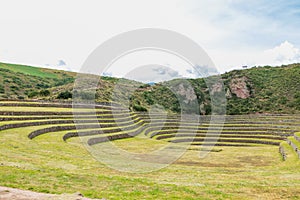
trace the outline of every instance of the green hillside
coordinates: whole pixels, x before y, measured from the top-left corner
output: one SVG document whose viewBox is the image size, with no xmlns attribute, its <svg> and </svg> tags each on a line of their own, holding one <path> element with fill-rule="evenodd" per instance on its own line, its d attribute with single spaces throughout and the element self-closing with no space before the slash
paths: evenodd
<svg viewBox="0 0 300 200">
<path fill-rule="evenodd" d="M 100 102 L 112 100 L 112 93 L 123 104 L 130 98 L 130 109 L 138 111 L 144 111 L 148 110 L 155 104 L 161 105 L 167 110 L 173 112 L 180 112 L 181 110 L 178 100 L 170 88 L 175 86 L 179 88 L 180 93 L 183 99 L 189 91 L 184 83 L 179 79 L 151 85 L 140 83 L 133 81 L 108 77 L 101 77 L 96 94 L 88 90 L 83 91 L 73 90 L 73 84 L 76 77 L 76 73 L 57 70 L 48 69 L 19 65 L 0 63 L 0 98 L 5 99 L 32 99 L 57 100 L 71 101 L 72 95 L 76 95 L 85 100 L 95 99 Z M 224 91 L 226 92 L 227 108 L 227 114 L 271 113 L 298 113 L 300 110 L 300 64 L 286 65 L 288 66 L 274 67 L 267 66 L 241 70 L 236 70 L 222 74 L 222 79 L 224 83 Z M 213 87 L 209 91 L 204 78 L 187 80 L 193 87 L 202 114 L 211 114 L 211 98 Z M 119 89 L 114 88 L 117 84 Z"/>
<path fill-rule="evenodd" d="M 1 98 L 8 99 L 27 99 L 49 97 L 51 96 L 50 90 L 61 86 L 65 86 L 70 83 L 73 83 L 76 74 L 71 72 L 62 71 L 58 70 L 46 69 L 35 67 L 19 65 L 0 63 L 0 94 Z"/>
<path fill-rule="evenodd" d="M 239 114 L 259 112 L 282 113 L 292 113 L 300 111 L 300 64 L 291 65 L 279 67 L 266 67 L 252 68 L 247 70 L 235 71 L 230 72 L 222 75 L 226 84 L 226 88 L 230 90 L 230 81 L 238 78 L 245 77 L 246 89 L 248 89 L 250 96 L 244 99 L 238 98 L 234 93 L 231 98 L 228 98 L 228 105 L 227 109 L 230 114 L 240 113 Z"/>
<path fill-rule="evenodd" d="M 20 73 L 28 75 L 35 76 L 43 78 L 51 78 L 55 79 L 56 78 L 60 78 L 58 70 L 53 70 L 41 68 L 29 66 L 21 65 L 10 64 L 0 63 L 0 69 L 5 69 L 18 73 Z"/>
<path fill-rule="evenodd" d="M 300 64 L 287 65 L 289 66 L 273 67 L 266 66 L 264 67 L 255 67 L 250 69 L 240 70 L 235 70 L 221 75 L 224 85 L 223 91 L 226 91 L 227 109 L 227 114 L 239 114 L 262 113 L 298 113 L 300 110 Z M 173 80 L 162 84 L 164 85 L 159 84 L 152 86 L 145 87 L 144 91 L 138 91 L 134 99 L 135 103 L 149 109 L 150 104 L 161 104 L 166 108 L 175 112 L 180 112 L 179 104 L 176 100 L 175 96 L 167 88 L 168 85 L 175 85 L 180 91 L 180 87 L 176 86 L 180 84 L 180 80 Z M 211 114 L 211 100 L 210 96 L 214 89 L 214 88 L 208 90 L 205 79 L 192 79 L 188 80 L 193 87 L 198 101 L 201 106 L 201 113 L 206 114 Z M 181 89 L 182 96 L 186 96 L 188 89 Z M 215 89 L 216 89 L 218 85 L 217 83 Z"/>
</svg>

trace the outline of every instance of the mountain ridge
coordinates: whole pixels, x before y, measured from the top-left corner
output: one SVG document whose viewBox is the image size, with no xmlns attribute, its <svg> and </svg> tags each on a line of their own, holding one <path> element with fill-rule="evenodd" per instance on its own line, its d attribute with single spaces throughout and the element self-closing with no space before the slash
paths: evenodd
<svg viewBox="0 0 300 200">
<path fill-rule="evenodd" d="M 175 85 L 180 94 L 178 98 L 194 98 L 199 104 L 200 109 L 199 112 L 204 115 L 212 114 L 211 99 L 212 92 L 219 92 L 223 91 L 226 98 L 226 114 L 233 114 L 274 113 L 300 113 L 300 82 L 300 64 L 293 64 L 276 67 L 264 66 L 230 71 L 220 75 L 221 82 L 208 89 L 205 78 L 191 79 L 183 79 L 190 84 L 181 84 L 182 79 L 176 79 L 160 83 L 150 84 L 145 84 L 130 80 L 102 76 L 97 87 L 95 92 L 91 90 L 86 90 L 82 91 L 74 89 L 74 83 L 77 73 L 65 71 L 4 63 L 0 63 L 0 98 L 3 99 L 45 100 L 50 101 L 58 100 L 63 101 L 70 101 L 75 96 L 84 100 L 90 101 L 95 99 L 98 102 L 113 101 L 112 96 L 131 109 L 138 111 L 147 111 L 158 105 L 162 106 L 166 111 L 178 113 L 181 111 L 180 103 L 170 88 L 170 85 Z M 186 85 L 191 85 L 193 88 L 193 94 Z M 116 90 L 116 85 L 122 87 Z M 86 75 L 92 77 L 98 77 L 94 75 Z M 195 108 L 190 108 L 191 112 Z"/>
</svg>

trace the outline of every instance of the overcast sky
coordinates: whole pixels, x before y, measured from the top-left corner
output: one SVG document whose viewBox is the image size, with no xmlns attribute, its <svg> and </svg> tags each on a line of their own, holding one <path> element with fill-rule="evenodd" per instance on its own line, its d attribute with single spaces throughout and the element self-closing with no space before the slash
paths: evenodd
<svg viewBox="0 0 300 200">
<path fill-rule="evenodd" d="M 0 0 L 0 25 L 1 29 L 0 36 L 0 62 L 16 63 L 69 70 L 78 71 L 90 53 L 103 42 L 118 34 L 140 28 L 160 28 L 172 30 L 185 35 L 199 44 L 208 54 L 212 59 L 219 71 L 223 72 L 246 65 L 250 66 L 259 65 L 277 65 L 300 62 L 300 0 L 294 0 L 201 0 L 151 0 L 147 1 L 137 0 L 115 1 L 87 0 L 83 1 L 69 0 Z M 173 65 L 172 61 L 162 60 L 158 63 L 147 63 L 161 65 Z M 108 70 L 107 74 L 116 75 L 118 70 Z M 184 63 L 178 61 L 177 66 L 184 68 Z M 186 74 L 179 74 L 180 77 Z"/>
</svg>

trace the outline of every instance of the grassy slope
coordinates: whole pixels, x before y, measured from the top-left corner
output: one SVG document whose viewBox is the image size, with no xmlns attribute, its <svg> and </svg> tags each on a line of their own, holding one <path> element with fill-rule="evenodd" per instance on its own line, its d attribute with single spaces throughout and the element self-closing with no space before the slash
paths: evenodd
<svg viewBox="0 0 300 200">
<path fill-rule="evenodd" d="M 59 75 L 55 74 L 54 70 L 45 69 L 36 67 L 21 65 L 0 63 L 0 67 L 1 69 L 5 69 L 10 70 L 16 73 L 23 73 L 23 74 L 35 76 L 43 78 L 58 78 L 58 76 Z M 58 70 L 55 71 L 58 72 Z"/>
<path fill-rule="evenodd" d="M 1 98 L 22 99 L 27 99 L 29 95 L 31 98 L 35 98 L 39 95 L 33 95 L 34 93 L 38 93 L 42 90 L 51 90 L 51 88 L 58 87 L 69 83 L 74 81 L 75 73 L 62 71 L 57 70 L 45 69 L 34 67 L 19 65 L 8 64 L 0 63 L 0 94 Z"/>
<path fill-rule="evenodd" d="M 53 100 L 57 100 L 58 95 L 63 92 L 68 91 L 72 92 L 73 88 L 74 81 L 77 75 L 77 73 L 58 70 L 49 69 L 20 65 L 0 63 L 0 98 L 5 99 L 34 99 Z M 138 87 L 140 84 L 134 81 L 124 79 L 120 79 L 109 77 L 101 77 L 98 88 L 96 92 L 96 99 L 102 102 L 110 100 L 112 91 L 116 82 L 122 86 L 122 90 L 119 91 L 115 94 L 122 99 L 124 99 L 124 96 L 128 96 L 128 90 L 129 86 Z M 82 94 L 85 98 L 90 99 L 90 97 L 94 98 L 94 95 L 87 91 L 86 92 L 82 92 Z M 44 95 L 40 93 L 46 90 L 50 91 L 48 95 Z M 69 99 L 61 99 L 64 100 L 71 100 Z M 90 77 L 94 77 L 92 74 Z"/>
<path fill-rule="evenodd" d="M 229 79 L 233 77 L 239 77 L 243 76 L 249 78 L 248 82 L 249 88 L 252 93 L 251 97 L 247 99 L 239 99 L 234 96 L 228 100 L 228 110 L 233 113 L 236 112 L 240 113 L 240 114 L 252 112 L 268 112 L 272 113 L 276 112 L 291 113 L 300 111 L 300 91 L 299 93 L 300 85 L 300 64 L 295 64 L 281 67 L 268 67 L 252 68 L 247 70 L 233 71 L 223 75 L 225 82 L 229 82 L 228 78 Z"/>
<path fill-rule="evenodd" d="M 262 113 L 299 113 L 300 109 L 300 81 L 300 64 L 294 64 L 292 65 L 277 67 L 256 67 L 244 70 L 235 70 L 221 75 L 226 92 L 230 94 L 227 98 L 227 114 L 245 114 L 261 112 Z M 179 80 L 172 80 L 161 85 L 157 85 L 150 87 L 144 91 L 138 92 L 134 99 L 145 107 L 148 107 L 152 104 L 161 104 L 166 108 L 175 111 L 180 111 L 180 107 L 175 97 L 166 86 L 171 85 L 180 85 Z M 205 79 L 195 79 L 193 80 L 188 80 L 193 87 L 199 103 L 204 105 L 203 110 L 209 114 L 211 108 L 210 95 L 205 82 Z M 231 83 L 237 78 L 245 78 L 247 89 L 250 93 L 250 97 L 243 99 L 236 96 L 231 90 Z"/>
</svg>

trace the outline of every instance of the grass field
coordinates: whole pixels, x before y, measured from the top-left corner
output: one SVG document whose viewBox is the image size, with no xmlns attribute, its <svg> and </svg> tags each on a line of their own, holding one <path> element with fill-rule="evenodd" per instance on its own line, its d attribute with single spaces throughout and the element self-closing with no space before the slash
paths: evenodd
<svg viewBox="0 0 300 200">
<path fill-rule="evenodd" d="M 42 69 L 43 68 L 29 66 L 9 64 L 4 63 L 0 63 L 0 68 L 3 69 L 7 69 L 14 72 L 18 73 L 22 73 L 25 74 L 39 77 L 44 78 L 58 78 L 57 74 L 51 73 L 48 72 L 52 70 Z"/>
<path fill-rule="evenodd" d="M 286 142 L 287 138 L 299 146 L 299 142 L 293 135 L 297 136 L 300 129 L 300 116 L 294 115 L 263 115 L 227 116 L 224 126 L 217 144 L 205 158 L 199 158 L 199 149 L 206 150 L 209 146 L 203 147 L 199 144 L 211 144 L 203 141 L 204 137 L 201 133 L 215 137 L 213 130 L 206 131 L 208 122 L 206 117 L 200 124 L 185 123 L 186 129 L 177 135 L 178 122 L 176 117 L 169 116 L 161 131 L 159 119 L 164 119 L 158 115 L 151 121 L 151 116 L 138 113 L 131 113 L 131 117 L 119 115 L 115 118 L 122 122 L 110 122 L 111 115 L 98 114 L 99 123 L 104 126 L 104 133 L 99 134 L 99 128 L 93 127 L 83 127 L 79 131 L 86 134 L 80 138 L 75 135 L 64 141 L 63 137 L 68 133 L 78 131 L 72 127 L 73 123 L 49 124 L 29 124 L 35 122 L 39 122 L 63 120 L 66 116 L 72 119 L 72 115 L 65 113 L 72 112 L 71 108 L 17 106 L 10 107 L 8 102 L 0 102 L 9 105 L 1 107 L 0 156 L 0 185 L 5 186 L 47 193 L 74 193 L 79 191 L 87 197 L 113 199 L 300 199 L 300 164 L 298 156 L 293 147 Z M 197 134 L 185 154 L 173 163 L 162 169 L 148 173 L 127 173 L 112 169 L 97 161 L 84 146 L 81 139 L 86 137 L 86 141 L 107 136 L 119 135 L 125 132 L 135 132 L 141 125 L 146 127 L 133 137 L 128 137 L 113 139 L 113 144 L 122 149 L 134 153 L 142 153 L 156 150 L 172 143 L 174 149 L 183 147 L 190 138 L 191 130 L 197 130 Z M 28 136 L 35 131 L 58 126 L 70 126 L 69 130 L 46 131 L 29 140 Z M 101 140 L 92 146 L 99 150 L 107 144 Z M 17 128 L 5 125 L 22 123 L 29 122 L 26 126 Z M 284 148 L 286 155 L 285 162 L 279 151 L 279 144 Z M 55 119 L 44 119 L 53 116 L 51 112 L 56 113 Z M 82 119 L 90 119 L 88 115 L 84 115 Z M 42 119 L 30 119 L 39 115 Z M 118 131 L 117 127 L 127 129 Z M 17 118 L 24 118 L 16 120 L 7 118 Z M 89 109 L 83 109 L 86 113 Z M 41 113 L 29 113 L 29 111 Z M 88 123 L 89 126 L 96 123 Z M 238 144 L 244 146 L 233 146 Z M 46 114 L 42 112 L 50 112 Z"/>
</svg>

